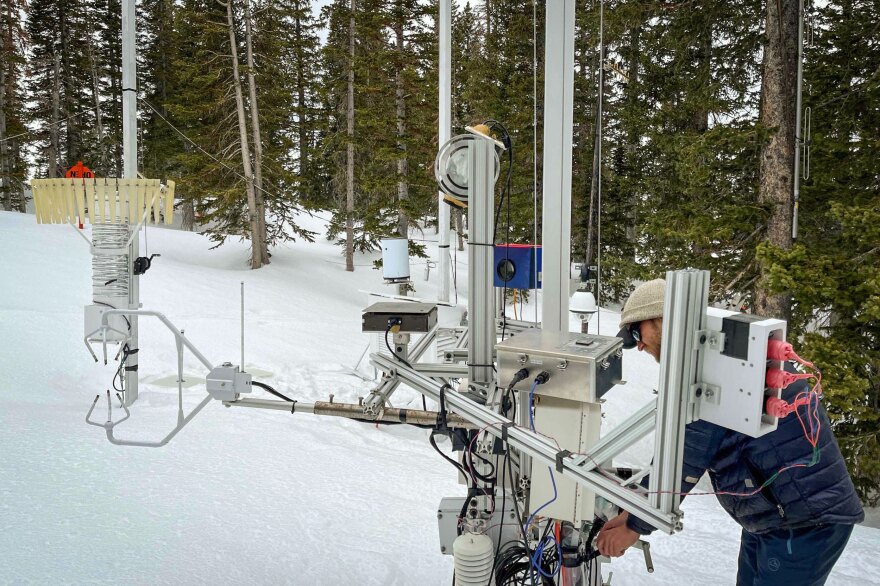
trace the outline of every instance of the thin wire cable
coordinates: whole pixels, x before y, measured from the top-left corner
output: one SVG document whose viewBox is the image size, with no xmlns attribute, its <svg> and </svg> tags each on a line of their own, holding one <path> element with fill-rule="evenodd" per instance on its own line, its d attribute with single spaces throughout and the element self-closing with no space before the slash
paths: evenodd
<svg viewBox="0 0 880 586">
<path fill-rule="evenodd" d="M 92 239 L 96 254 L 92 254 L 93 282 L 93 300 L 123 299 L 127 300 L 129 295 L 129 285 L 128 254 L 109 254 L 99 252 L 105 249 L 122 249 L 126 244 L 130 235 L 129 224 L 117 224 L 95 223 L 92 228 Z"/>
<path fill-rule="evenodd" d="M 247 177 L 239 172 L 234 168 L 227 164 L 216 156 L 208 152 L 194 141 L 165 117 L 152 105 L 144 99 L 140 98 L 138 100 L 149 108 L 163 121 L 189 143 L 215 162 L 241 179 L 248 181 Z M 296 205 L 290 206 L 297 211 L 305 213 L 311 216 L 327 222 L 332 222 L 332 220 L 322 217 Z M 260 186 L 254 185 L 255 188 L 267 195 L 274 198 L 279 198 L 279 196 L 271 192 Z"/>
<path fill-rule="evenodd" d="M 64 122 L 83 115 L 90 111 L 86 110 L 72 115 L 68 117 L 57 122 L 51 122 L 44 126 L 47 127 L 58 126 Z M 0 140 L 0 143 L 6 142 L 28 135 L 33 135 L 37 133 L 39 129 L 33 130 L 28 129 L 25 132 L 9 137 Z"/>
</svg>

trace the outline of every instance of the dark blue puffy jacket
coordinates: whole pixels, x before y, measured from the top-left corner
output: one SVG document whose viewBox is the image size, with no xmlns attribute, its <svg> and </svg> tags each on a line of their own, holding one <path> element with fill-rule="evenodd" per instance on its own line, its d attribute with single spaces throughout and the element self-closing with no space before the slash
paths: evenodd
<svg viewBox="0 0 880 586">
<path fill-rule="evenodd" d="M 820 404 L 817 414 L 821 423 L 818 445 L 821 451 L 819 461 L 811 467 L 794 468 L 784 471 L 769 485 L 753 496 L 716 495 L 724 509 L 747 531 L 754 533 L 832 523 L 855 524 L 864 520 L 864 513 L 834 436 L 824 407 Z M 688 493 L 707 470 L 715 492 L 751 493 L 783 467 L 798 462 L 809 462 L 813 451 L 795 413 L 779 420 L 777 429 L 756 439 L 702 420 L 686 425 L 681 492 Z M 655 530 L 652 526 L 630 514 L 627 523 L 629 528 L 643 535 Z M 783 390 L 783 398 L 789 403 L 808 386 L 806 382 L 800 381 Z"/>
</svg>

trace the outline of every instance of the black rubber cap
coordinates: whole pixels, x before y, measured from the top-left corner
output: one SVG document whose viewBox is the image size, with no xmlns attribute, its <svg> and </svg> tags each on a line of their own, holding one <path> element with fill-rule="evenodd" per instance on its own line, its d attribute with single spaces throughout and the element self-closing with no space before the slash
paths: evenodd
<svg viewBox="0 0 880 586">
<path fill-rule="evenodd" d="M 630 332 L 627 326 L 626 326 L 617 333 L 617 337 L 621 338 L 623 341 L 623 349 L 632 349 L 637 347 L 637 342 Z"/>
</svg>

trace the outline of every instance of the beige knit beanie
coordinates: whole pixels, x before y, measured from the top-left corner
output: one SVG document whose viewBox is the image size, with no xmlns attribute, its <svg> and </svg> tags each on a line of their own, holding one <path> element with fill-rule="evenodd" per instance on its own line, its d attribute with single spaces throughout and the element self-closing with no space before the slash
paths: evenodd
<svg viewBox="0 0 880 586">
<path fill-rule="evenodd" d="M 619 327 L 622 328 L 628 324 L 656 318 L 662 318 L 663 314 L 666 283 L 664 279 L 656 279 L 641 284 L 635 289 L 627 300 L 621 315 Z"/>
</svg>

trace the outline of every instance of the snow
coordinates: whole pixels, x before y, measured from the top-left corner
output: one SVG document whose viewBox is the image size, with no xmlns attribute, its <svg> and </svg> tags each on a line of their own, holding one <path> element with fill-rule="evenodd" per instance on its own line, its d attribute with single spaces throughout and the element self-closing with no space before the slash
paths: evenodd
<svg viewBox="0 0 880 586">
<path fill-rule="evenodd" d="M 425 431 L 401 427 L 379 427 L 336 419 L 208 405 L 167 447 L 156 449 L 116 447 L 107 442 L 101 429 L 85 425 L 84 416 L 94 396 L 108 388 L 115 367 L 93 363 L 83 344 L 82 307 L 91 301 L 89 248 L 70 226 L 36 226 L 33 216 L 0 212 L 0 373 L 0 584 L 375 584 L 450 584 L 453 560 L 439 553 L 436 508 L 442 497 L 463 495 L 451 468 L 430 449 Z M 143 307 L 163 312 L 212 362 L 239 362 L 240 281 L 246 286 L 246 362 L 249 371 L 296 399 L 355 402 L 371 385 L 344 372 L 354 366 L 370 339 L 360 331 L 360 311 L 370 300 L 358 290 L 389 291 L 369 266 L 375 255 L 360 255 L 356 272 L 346 274 L 338 248 L 325 241 L 289 244 L 273 251 L 272 264 L 258 271 L 247 270 L 247 244 L 235 240 L 212 252 L 210 241 L 196 234 L 152 228 L 148 232 L 149 251 L 162 253 L 140 282 Z M 691 497 L 684 502 L 685 531 L 674 536 L 659 534 L 650 537 L 656 573 L 647 575 L 640 552 L 634 551 L 604 568 L 614 572 L 613 584 L 733 584 L 740 531 L 712 497 Z M 154 441 L 175 426 L 177 409 L 174 339 L 157 320 L 141 319 L 141 397 L 132 410 L 132 418 L 117 428 L 117 437 Z M 648 356 L 629 351 L 625 357 L 625 384 L 608 394 L 605 423 L 610 429 L 651 397 L 658 369 Z M 859 525 L 828 583 L 858 586 L 878 583 L 880 531 Z M 190 354 L 186 358 L 186 408 L 194 406 L 205 394 L 194 382 L 205 373 Z M 437 283 L 422 281 L 424 266 L 412 263 L 417 297 L 434 298 Z M 650 459 L 649 441 L 634 447 L 628 464 Z M 616 331 L 616 313 L 601 315 L 601 333 L 611 335 Z M 459 254 L 459 298 L 465 299 L 466 269 Z M 397 406 L 415 401 L 415 394 L 401 390 L 393 399 Z M 459 312 L 443 307 L 440 321 L 455 322 Z M 303 217 L 306 226 L 323 233 L 321 221 Z M 97 418 L 105 418 L 106 403 L 98 402 Z"/>
</svg>

